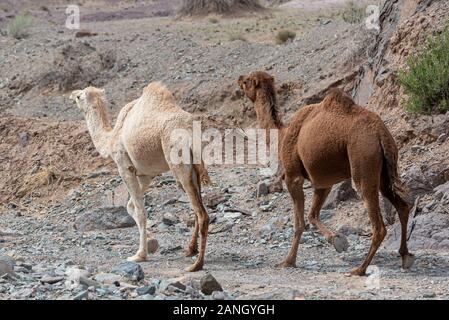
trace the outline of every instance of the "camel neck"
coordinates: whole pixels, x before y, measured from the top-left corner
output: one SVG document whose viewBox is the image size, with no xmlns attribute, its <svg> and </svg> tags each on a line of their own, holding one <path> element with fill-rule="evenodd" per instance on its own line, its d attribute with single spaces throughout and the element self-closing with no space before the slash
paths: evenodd
<svg viewBox="0 0 449 320">
<path fill-rule="evenodd" d="M 270 95 L 262 91 L 258 91 L 255 103 L 255 108 L 257 116 L 258 123 L 260 128 L 265 129 L 279 129 L 281 132 L 284 128 L 284 125 L 279 114 L 276 96 Z"/>
<path fill-rule="evenodd" d="M 86 113 L 86 119 L 88 130 L 90 134 L 95 147 L 102 157 L 106 158 L 110 156 L 110 141 L 112 130 L 109 120 L 104 102 L 98 100 L 94 103 L 98 104 L 94 107 L 90 107 L 90 112 Z"/>
</svg>

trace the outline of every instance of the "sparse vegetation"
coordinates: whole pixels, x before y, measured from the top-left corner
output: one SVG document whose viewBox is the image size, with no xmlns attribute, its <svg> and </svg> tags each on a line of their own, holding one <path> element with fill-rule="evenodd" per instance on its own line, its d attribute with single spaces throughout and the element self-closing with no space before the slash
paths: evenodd
<svg viewBox="0 0 449 320">
<path fill-rule="evenodd" d="M 3 12 L 8 12 L 8 6 L 7 8 L 6 4 L 0 3 L 0 11 Z"/>
<path fill-rule="evenodd" d="M 258 0 L 183 0 L 181 7 L 179 11 L 180 15 L 192 16 L 196 16 L 212 14 L 228 14 L 249 11 L 259 10 L 263 8 L 260 4 Z"/>
<path fill-rule="evenodd" d="M 342 10 L 341 15 L 342 18 L 345 22 L 353 24 L 358 24 L 362 22 L 365 16 L 365 12 L 366 8 L 365 7 L 358 4 L 355 1 L 351 0 L 347 2 L 346 7 Z"/>
<path fill-rule="evenodd" d="M 216 18 L 214 17 L 210 17 L 212 18 L 209 18 L 209 23 L 214 24 L 216 24 L 220 21 Z"/>
<path fill-rule="evenodd" d="M 281 30 L 277 33 L 276 38 L 276 43 L 279 44 L 283 44 L 287 42 L 288 41 L 292 41 L 296 38 L 296 34 L 294 31 L 288 30 Z"/>
<path fill-rule="evenodd" d="M 419 53 L 411 55 L 407 61 L 408 71 L 400 71 L 398 77 L 400 83 L 408 96 L 408 100 L 405 106 L 406 110 L 413 113 L 425 114 L 438 113 L 443 113 L 449 110 L 449 25 L 441 34 L 429 39 L 424 49 Z"/>
<path fill-rule="evenodd" d="M 13 18 L 15 19 L 11 21 L 8 26 L 8 35 L 17 39 L 19 39 L 26 38 L 29 34 L 29 30 L 32 24 L 32 18 L 29 16 L 25 14 L 21 14 Z"/>
<path fill-rule="evenodd" d="M 247 42 L 247 39 L 241 34 L 231 34 L 229 37 L 229 41 L 235 41 L 239 40 L 242 41 Z"/>
</svg>

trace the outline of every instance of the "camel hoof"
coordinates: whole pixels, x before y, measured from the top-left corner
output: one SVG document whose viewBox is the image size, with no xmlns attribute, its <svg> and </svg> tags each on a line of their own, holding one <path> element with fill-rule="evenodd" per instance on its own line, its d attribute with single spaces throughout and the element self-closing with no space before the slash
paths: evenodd
<svg viewBox="0 0 449 320">
<path fill-rule="evenodd" d="M 277 268 L 296 268 L 296 263 L 287 261 L 285 261 L 276 265 Z"/>
<path fill-rule="evenodd" d="M 365 276 L 366 274 L 366 270 L 363 270 L 359 268 L 355 268 L 353 269 L 349 272 L 345 274 L 346 277 L 357 276 Z"/>
<path fill-rule="evenodd" d="M 402 268 L 405 269 L 410 269 L 414 263 L 415 259 L 415 256 L 411 254 L 408 254 L 402 257 Z"/>
<path fill-rule="evenodd" d="M 332 242 L 334 246 L 334 247 L 338 253 L 344 252 L 345 250 L 346 252 L 349 247 L 349 244 L 347 238 L 342 234 L 337 234 L 333 237 Z"/>
<path fill-rule="evenodd" d="M 195 264 L 186 269 L 187 272 L 195 272 L 199 271 L 203 269 L 203 265 L 201 264 Z"/>
<path fill-rule="evenodd" d="M 198 254 L 198 250 L 196 249 L 190 249 L 190 248 L 186 250 L 186 252 L 185 256 L 188 257 L 193 257 L 197 255 Z"/>
<path fill-rule="evenodd" d="M 144 262 L 148 260 L 147 256 L 144 257 L 140 255 L 135 255 L 130 257 L 129 258 L 128 256 L 127 261 L 134 262 Z"/>
</svg>

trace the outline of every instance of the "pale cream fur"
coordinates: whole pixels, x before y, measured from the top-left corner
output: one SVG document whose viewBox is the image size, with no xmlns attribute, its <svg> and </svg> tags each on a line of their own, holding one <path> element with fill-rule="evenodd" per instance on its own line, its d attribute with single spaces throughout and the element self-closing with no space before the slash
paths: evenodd
<svg viewBox="0 0 449 320">
<path fill-rule="evenodd" d="M 139 248 L 136 254 L 127 260 L 140 262 L 148 259 L 147 246 L 146 213 L 144 205 L 144 195 L 154 177 L 161 173 L 171 170 L 175 177 L 189 197 L 196 216 L 195 230 L 187 251 L 188 257 L 198 254 L 198 233 L 201 234 L 200 252 L 196 261 L 188 270 L 195 271 L 202 269 L 204 263 L 204 259 L 209 220 L 208 215 L 203 205 L 201 195 L 201 182 L 206 183 L 210 181 L 203 164 L 185 164 L 173 165 L 170 160 L 171 140 L 171 134 L 174 129 L 184 129 L 191 132 L 193 116 L 177 106 L 171 93 L 166 87 L 159 83 L 151 83 L 144 89 L 141 97 L 128 104 L 120 111 L 114 128 L 111 127 L 106 108 L 107 104 L 104 90 L 91 87 L 81 90 L 74 91 L 70 97 L 84 113 L 90 135 L 95 146 L 102 157 L 113 159 L 117 165 L 119 173 L 129 192 L 130 198 L 127 208 L 128 212 L 135 220 L 140 232 Z"/>
</svg>

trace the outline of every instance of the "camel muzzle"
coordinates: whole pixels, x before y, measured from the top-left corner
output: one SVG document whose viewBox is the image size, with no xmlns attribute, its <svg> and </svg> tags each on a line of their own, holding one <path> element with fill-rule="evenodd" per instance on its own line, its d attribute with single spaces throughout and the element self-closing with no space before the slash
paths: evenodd
<svg viewBox="0 0 449 320">
<path fill-rule="evenodd" d="M 81 90 L 76 90 L 72 92 L 69 98 L 69 100 L 70 100 L 76 103 L 77 102 L 77 98 L 79 98 L 82 92 Z"/>
</svg>

